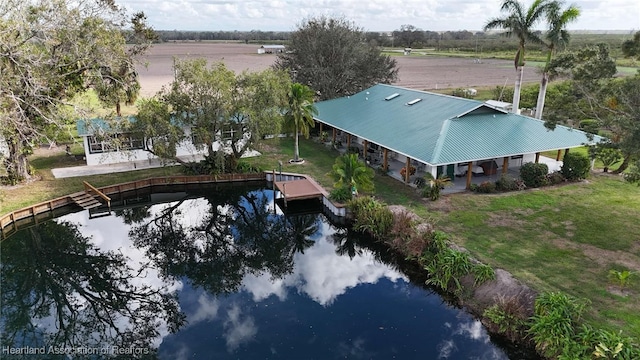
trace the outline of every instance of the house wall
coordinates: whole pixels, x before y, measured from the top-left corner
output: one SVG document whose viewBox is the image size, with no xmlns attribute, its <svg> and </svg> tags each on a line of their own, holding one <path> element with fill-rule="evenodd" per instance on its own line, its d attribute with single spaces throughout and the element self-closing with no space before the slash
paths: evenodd
<svg viewBox="0 0 640 360">
<path fill-rule="evenodd" d="M 87 165 L 99 165 L 141 161 L 148 161 L 159 158 L 147 151 L 141 149 L 125 151 L 116 151 L 91 154 L 89 150 L 89 145 L 88 136 L 83 136 L 83 144 Z M 182 158 L 190 156 L 194 156 L 201 155 L 206 153 L 206 149 L 199 150 L 194 147 L 190 140 L 180 142 L 176 150 L 176 155 Z"/>
</svg>

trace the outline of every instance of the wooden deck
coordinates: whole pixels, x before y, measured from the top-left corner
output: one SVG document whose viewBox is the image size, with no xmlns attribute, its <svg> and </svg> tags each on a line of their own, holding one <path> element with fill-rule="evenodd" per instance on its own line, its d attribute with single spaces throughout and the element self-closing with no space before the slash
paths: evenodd
<svg viewBox="0 0 640 360">
<path fill-rule="evenodd" d="M 275 184 L 276 188 L 281 192 L 284 198 L 285 202 L 296 200 L 314 199 L 315 198 L 320 199 L 323 197 L 324 193 L 323 189 L 316 183 L 306 179 L 291 180 L 289 181 L 276 181 Z"/>
</svg>

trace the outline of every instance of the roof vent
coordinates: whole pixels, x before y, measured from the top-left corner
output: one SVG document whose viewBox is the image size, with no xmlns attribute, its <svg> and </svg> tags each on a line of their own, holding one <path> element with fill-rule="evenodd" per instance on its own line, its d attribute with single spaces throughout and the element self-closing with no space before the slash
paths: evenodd
<svg viewBox="0 0 640 360">
<path fill-rule="evenodd" d="M 388 101 L 393 99 L 401 95 L 398 93 L 394 93 L 390 95 L 385 98 L 384 100 Z"/>
<path fill-rule="evenodd" d="M 417 98 L 415 99 L 410 101 L 405 104 L 410 106 L 415 104 L 423 100 L 421 98 Z"/>
</svg>

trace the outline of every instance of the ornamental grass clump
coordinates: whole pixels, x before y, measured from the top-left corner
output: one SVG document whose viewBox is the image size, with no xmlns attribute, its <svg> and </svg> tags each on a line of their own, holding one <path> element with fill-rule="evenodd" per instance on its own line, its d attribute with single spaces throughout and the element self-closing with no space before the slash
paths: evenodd
<svg viewBox="0 0 640 360">
<path fill-rule="evenodd" d="M 381 240 L 388 236 L 392 228 L 394 220 L 394 216 L 384 203 L 378 201 L 371 197 L 366 196 L 352 199 L 348 204 L 353 216 L 354 221 L 353 226 L 354 230 L 368 233 L 376 239 Z"/>
</svg>

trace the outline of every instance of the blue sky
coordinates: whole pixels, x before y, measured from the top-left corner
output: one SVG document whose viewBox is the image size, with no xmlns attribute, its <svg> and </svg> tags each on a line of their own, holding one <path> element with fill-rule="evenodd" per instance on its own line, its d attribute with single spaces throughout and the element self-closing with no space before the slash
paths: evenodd
<svg viewBox="0 0 640 360">
<path fill-rule="evenodd" d="M 501 16 L 500 9 L 501 0 L 315 0 L 308 1 L 286 0 L 115 0 L 131 11 L 144 11 L 153 27 L 158 30 L 230 30 L 293 31 L 304 19 L 322 14 L 345 18 L 366 31 L 394 31 L 404 24 L 410 24 L 422 29 L 435 31 L 462 30 L 480 31 L 489 18 Z M 570 3 L 580 6 L 582 13 L 579 20 L 567 27 L 571 30 L 640 30 L 640 0 L 576 0 Z M 533 0 L 522 0 L 528 6 Z"/>
</svg>

